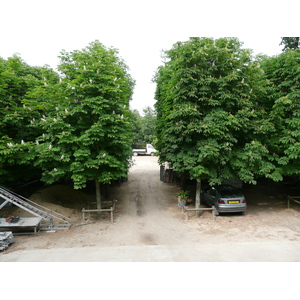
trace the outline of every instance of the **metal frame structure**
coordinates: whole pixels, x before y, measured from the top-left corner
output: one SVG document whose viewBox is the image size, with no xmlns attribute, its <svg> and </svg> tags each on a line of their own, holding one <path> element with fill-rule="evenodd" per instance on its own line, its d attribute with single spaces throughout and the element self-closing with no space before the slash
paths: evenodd
<svg viewBox="0 0 300 300">
<path fill-rule="evenodd" d="M 41 217 L 47 224 L 40 224 L 40 230 L 56 230 L 69 229 L 71 226 L 71 219 L 58 213 L 40 205 L 32 201 L 14 193 L 3 188 L 0 188 L 0 196 L 5 200 L 0 206 L 0 210 L 9 202 L 38 217 Z M 54 219 L 57 223 L 54 223 Z"/>
<path fill-rule="evenodd" d="M 14 237 L 11 231 L 6 231 L 8 232 L 0 232 L 0 249 L 1 251 L 6 250 L 9 246 L 10 244 L 14 243 Z"/>
</svg>

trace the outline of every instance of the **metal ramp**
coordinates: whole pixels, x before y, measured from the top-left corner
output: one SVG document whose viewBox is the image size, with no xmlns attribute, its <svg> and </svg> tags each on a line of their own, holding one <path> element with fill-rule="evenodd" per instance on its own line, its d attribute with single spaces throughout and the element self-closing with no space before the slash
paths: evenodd
<svg viewBox="0 0 300 300">
<path fill-rule="evenodd" d="M 71 219 L 38 204 L 32 201 L 14 193 L 3 188 L 0 188 L 0 196 L 5 200 L 0 206 L 0 210 L 9 202 L 38 217 L 41 217 L 46 223 L 40 225 L 40 230 L 60 230 L 69 229 L 71 225 Z"/>
</svg>

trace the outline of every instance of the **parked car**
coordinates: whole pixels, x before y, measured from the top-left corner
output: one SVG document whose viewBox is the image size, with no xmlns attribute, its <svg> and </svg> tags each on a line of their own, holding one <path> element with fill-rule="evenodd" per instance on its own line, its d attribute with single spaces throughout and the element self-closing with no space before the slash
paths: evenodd
<svg viewBox="0 0 300 300">
<path fill-rule="evenodd" d="M 149 155 L 154 156 L 157 151 L 151 144 L 146 144 L 146 148 L 142 149 L 133 149 L 132 151 L 134 156 L 141 155 Z"/>
<path fill-rule="evenodd" d="M 208 187 L 201 191 L 202 199 L 209 207 L 215 206 L 215 214 L 219 216 L 219 213 L 226 213 L 241 212 L 245 214 L 247 207 L 246 199 L 240 190 L 230 185 L 220 185 L 216 186 L 212 186 Z"/>
</svg>

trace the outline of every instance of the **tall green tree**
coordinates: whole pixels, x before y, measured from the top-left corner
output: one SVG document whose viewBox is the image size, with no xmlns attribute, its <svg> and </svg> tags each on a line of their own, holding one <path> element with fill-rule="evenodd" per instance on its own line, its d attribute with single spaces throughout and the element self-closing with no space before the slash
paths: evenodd
<svg viewBox="0 0 300 300">
<path fill-rule="evenodd" d="M 152 107 L 148 106 L 143 109 L 143 115 L 141 125 L 141 133 L 143 138 L 144 144 L 149 143 L 153 144 L 155 140 L 155 135 L 156 117 L 156 113 L 154 109 Z"/>
<path fill-rule="evenodd" d="M 109 183 L 114 180 L 127 175 L 131 153 L 132 132 L 129 117 L 129 103 L 133 90 L 134 82 L 128 72 L 127 67 L 114 48 L 108 48 L 96 41 L 89 44 L 86 48 L 70 52 L 62 51 L 60 58 L 61 62 L 58 68 L 62 75 L 60 80 L 54 81 L 47 76 L 43 77 L 43 84 L 34 86 L 26 94 L 22 102 L 23 115 L 28 112 L 31 118 L 27 120 L 26 131 L 35 132 L 35 135 L 16 143 L 8 142 L 4 150 L 9 155 L 22 154 L 23 160 L 29 161 L 37 168 L 42 170 L 42 176 L 41 180 L 49 184 L 56 182 L 62 179 L 71 179 L 76 189 L 84 188 L 89 180 L 94 180 L 96 184 L 97 198 L 97 206 L 101 209 L 100 183 Z"/>
<path fill-rule="evenodd" d="M 133 131 L 134 138 L 133 139 L 133 143 L 132 147 L 135 148 L 145 148 L 146 143 L 155 144 L 155 139 L 156 113 L 155 111 L 152 107 L 148 106 L 143 109 L 143 115 L 141 116 L 138 110 L 133 110 L 131 116 L 131 120 Z"/>
<path fill-rule="evenodd" d="M 273 123 L 275 129 L 272 135 L 268 136 L 268 149 L 273 154 L 274 160 L 278 165 L 278 176 L 281 180 L 283 175 L 288 175 L 299 174 L 300 166 L 300 85 L 300 48 L 292 51 L 286 51 L 274 57 L 262 57 L 261 65 L 269 82 L 267 97 L 264 102 L 270 104 L 265 106 L 268 115 L 268 119 Z"/>
<path fill-rule="evenodd" d="M 260 100 L 260 95 L 264 93 L 264 84 L 263 73 L 258 64 L 253 58 L 249 49 L 242 49 L 240 40 L 233 38 L 224 38 L 216 40 L 208 38 L 190 38 L 189 41 L 176 43 L 171 50 L 165 51 L 166 61 L 158 70 L 155 79 L 157 84 L 156 97 L 158 149 L 160 153 L 160 162 L 168 161 L 180 174 L 187 174 L 192 179 L 197 180 L 199 190 L 201 179 L 207 179 L 211 184 L 219 183 L 223 180 L 231 177 L 238 178 L 246 182 L 255 182 L 255 175 L 262 172 L 266 166 L 261 158 L 266 155 L 265 146 L 257 140 L 255 128 L 264 125 L 264 131 L 271 131 L 272 127 L 269 123 L 264 124 L 260 116 L 264 113 Z M 196 204 L 201 205 L 199 200 Z"/>
<path fill-rule="evenodd" d="M 62 96 L 60 103 L 56 103 L 56 97 L 52 98 L 54 102 L 52 108 L 40 121 L 45 133 L 37 139 L 38 144 L 35 148 L 36 154 L 35 164 L 43 168 L 44 172 L 43 180 L 50 184 L 62 178 L 72 178 L 75 188 L 83 188 L 89 180 L 94 180 L 96 184 L 97 198 L 97 206 L 101 209 L 100 183 L 109 183 L 113 180 L 126 176 L 129 166 L 128 160 L 131 155 L 131 145 L 132 135 L 130 130 L 129 113 L 129 104 L 132 94 L 134 82 L 127 71 L 127 67 L 120 57 L 119 59 L 117 49 L 107 48 L 96 40 L 84 49 L 71 52 L 62 51 L 60 58 L 61 62 L 58 68 L 64 75 L 58 87 L 58 95 Z"/>
<path fill-rule="evenodd" d="M 2 181 L 12 181 L 16 184 L 17 181 L 23 179 L 28 180 L 37 175 L 36 170 L 32 166 L 29 155 L 24 155 L 23 150 L 25 149 L 24 142 L 30 140 L 34 140 L 39 133 L 39 128 L 30 128 L 28 125 L 33 119 L 39 115 L 30 108 L 24 105 L 24 100 L 27 94 L 32 90 L 44 87 L 45 82 L 43 78 L 47 77 L 52 82 L 58 82 L 59 77 L 57 73 L 47 66 L 41 67 L 31 67 L 18 56 L 14 55 L 6 60 L 0 58 L 0 151 L 0 161 L 1 165 L 0 172 L 2 176 Z M 42 109 L 42 104 L 40 104 L 40 109 Z"/>
<path fill-rule="evenodd" d="M 142 118 L 138 110 L 136 109 L 130 111 L 130 116 L 129 116 L 131 123 L 131 129 L 133 134 L 132 147 L 133 148 L 139 148 L 144 147 L 143 145 L 144 143 L 141 130 L 142 126 Z"/>
</svg>

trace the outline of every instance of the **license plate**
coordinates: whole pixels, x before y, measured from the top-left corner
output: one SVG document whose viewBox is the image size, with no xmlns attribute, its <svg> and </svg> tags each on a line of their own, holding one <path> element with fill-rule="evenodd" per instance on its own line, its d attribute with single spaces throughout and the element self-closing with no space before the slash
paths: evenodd
<svg viewBox="0 0 300 300">
<path fill-rule="evenodd" d="M 234 200 L 228 201 L 229 204 L 236 204 L 241 202 L 237 200 L 232 201 Z"/>
</svg>

